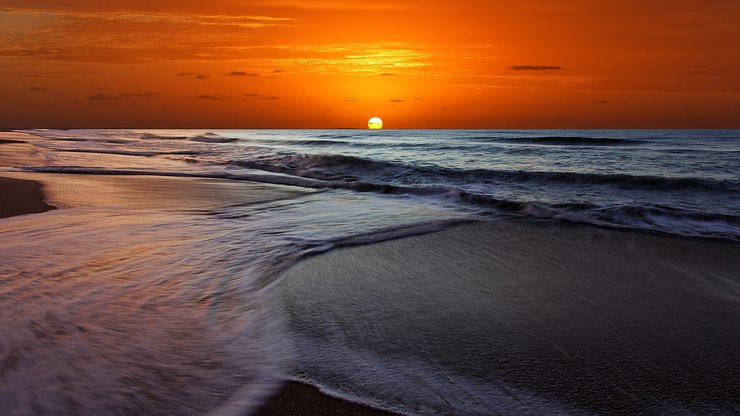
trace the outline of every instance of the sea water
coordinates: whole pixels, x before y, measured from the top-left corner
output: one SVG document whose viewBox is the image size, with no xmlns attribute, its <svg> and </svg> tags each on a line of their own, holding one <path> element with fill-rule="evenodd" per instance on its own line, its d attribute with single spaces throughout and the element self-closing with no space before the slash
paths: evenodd
<svg viewBox="0 0 740 416">
<path fill-rule="evenodd" d="M 0 231 L 0 308 L 2 312 L 0 414 L 118 414 L 233 414 L 253 410 L 279 386 L 279 380 L 299 370 L 290 365 L 297 349 L 312 349 L 311 340 L 286 331 L 283 306 L 270 301 L 268 294 L 285 269 L 304 256 L 337 248 L 441 230 L 466 221 L 553 219 L 610 228 L 634 229 L 689 238 L 740 241 L 740 131 L 650 131 L 338 130 L 34 130 L 34 148 L 46 161 L 43 165 L 4 169 L 16 173 L 69 173 L 226 179 L 246 183 L 280 184 L 307 191 L 291 197 L 247 204 L 234 203 L 207 209 L 188 209 L 169 204 L 133 210 L 130 206 L 79 206 L 43 214 L 3 219 Z M 427 361 L 409 364 L 420 380 L 439 376 Z M 361 362 L 384 359 L 377 351 L 370 351 Z M 542 404 L 539 410 L 562 411 L 557 405 Z M 351 396 L 362 402 L 362 391 Z"/>
<path fill-rule="evenodd" d="M 381 194 L 415 195 L 457 204 L 460 208 L 482 214 L 507 214 L 544 218 L 554 218 L 606 226 L 644 229 L 691 236 L 722 237 L 737 240 L 740 234 L 740 130 L 520 130 L 510 131 L 482 130 L 212 130 L 193 131 L 173 130 L 46 130 L 31 133 L 50 139 L 42 145 L 53 151 L 105 153 L 183 160 L 198 168 L 188 172 L 153 168 L 137 171 L 173 175 L 186 174 L 267 181 L 326 189 L 344 189 Z M 99 166 L 94 156 L 83 163 L 70 164 L 59 162 L 37 169 L 58 172 L 108 172 L 112 169 L 127 171 L 136 170 L 136 166 Z"/>
</svg>

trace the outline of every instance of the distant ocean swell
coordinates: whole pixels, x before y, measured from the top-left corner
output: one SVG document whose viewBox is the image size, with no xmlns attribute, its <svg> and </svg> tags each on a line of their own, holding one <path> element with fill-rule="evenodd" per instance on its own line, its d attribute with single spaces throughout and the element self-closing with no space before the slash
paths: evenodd
<svg viewBox="0 0 740 416">
<path fill-rule="evenodd" d="M 401 183 L 442 182 L 453 180 L 462 183 L 470 183 L 500 181 L 608 185 L 623 188 L 658 190 L 670 190 L 691 189 L 740 193 L 740 182 L 727 179 L 722 180 L 707 178 L 681 177 L 666 177 L 643 175 L 582 173 L 576 172 L 470 169 L 470 170 L 417 166 L 379 161 L 344 155 L 320 154 L 316 155 L 285 155 L 257 160 L 233 160 L 226 163 L 246 168 L 294 175 L 313 179 L 353 181 L 369 178 Z M 112 154 L 116 155 L 149 157 L 153 156 L 184 155 L 195 156 L 202 155 L 203 151 L 141 151 L 86 149 L 63 149 L 64 152 Z"/>
<path fill-rule="evenodd" d="M 463 211 L 484 214 L 557 219 L 600 226 L 643 229 L 687 236 L 740 239 L 740 131 L 675 131 L 671 130 L 599 131 L 478 131 L 445 130 L 433 131 L 292 130 L 270 131 L 222 130 L 211 131 L 51 130 L 31 132 L 49 140 L 42 145 L 52 152 L 70 154 L 55 165 L 29 168 L 36 171 L 209 177 L 388 195 L 405 195 L 427 199 L 431 203 L 453 204 Z M 107 166 L 87 160 L 76 163 L 73 153 L 114 155 L 152 160 L 143 164 L 152 168 L 130 165 Z M 157 159 L 172 159 L 187 162 L 190 168 L 178 170 L 157 166 Z"/>
<path fill-rule="evenodd" d="M 376 177 L 391 181 L 412 182 L 420 180 L 433 181 L 457 180 L 470 183 L 474 182 L 504 180 L 509 181 L 520 181 L 599 184 L 633 188 L 665 190 L 694 188 L 708 190 L 740 192 L 740 182 L 735 181 L 682 177 L 637 176 L 622 174 L 597 174 L 569 172 L 523 171 L 512 171 L 481 169 L 469 170 L 413 166 L 399 163 L 380 162 L 352 156 L 322 154 L 318 155 L 291 155 L 270 160 L 250 161 L 234 161 L 230 163 L 244 167 L 328 180 L 357 180 L 363 177 Z"/>
<path fill-rule="evenodd" d="M 703 212 L 657 205 L 603 205 L 588 203 L 566 203 L 562 204 L 501 199 L 493 196 L 464 191 L 459 187 L 450 185 L 442 186 L 397 186 L 381 183 L 319 179 L 308 177 L 273 176 L 256 174 L 209 174 L 178 172 L 123 170 L 105 170 L 74 167 L 49 167 L 28 169 L 36 172 L 57 173 L 132 175 L 149 175 L 191 177 L 203 177 L 250 181 L 322 189 L 342 189 L 357 192 L 367 192 L 383 194 L 408 195 L 452 201 L 458 201 L 474 206 L 495 209 L 493 213 L 513 215 L 543 219 L 556 219 L 565 221 L 617 228 L 633 228 L 692 237 L 720 238 L 740 241 L 740 216 L 719 213 Z M 250 165 L 254 169 L 260 169 Z"/>
</svg>

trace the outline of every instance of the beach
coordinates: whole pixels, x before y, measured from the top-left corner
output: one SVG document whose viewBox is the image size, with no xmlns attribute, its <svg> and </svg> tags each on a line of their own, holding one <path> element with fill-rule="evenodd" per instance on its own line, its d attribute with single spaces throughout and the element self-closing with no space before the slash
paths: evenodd
<svg viewBox="0 0 740 416">
<path fill-rule="evenodd" d="M 726 238 L 691 238 L 646 230 L 625 230 L 543 218 L 473 217 L 419 200 L 192 174 L 199 165 L 127 155 L 99 154 L 91 167 L 85 153 L 45 153 L 39 138 L 18 133 L 0 133 L 0 228 L 4 263 L 0 268 L 0 333 L 0 393 L 2 414 L 187 414 L 326 415 L 733 414 L 740 410 L 740 360 L 734 352 L 740 341 L 740 244 Z M 163 175 L 150 168 L 158 164 L 187 175 Z M 59 167 L 74 166 L 69 173 L 58 173 Z M 19 169 L 25 166 L 44 166 L 43 170 Z"/>
<path fill-rule="evenodd" d="M 39 182 L 7 178 L 0 178 L 0 187 L 3 191 L 0 201 L 0 218 L 32 213 L 44 212 L 54 208 L 44 202 L 43 194 L 41 191 L 41 186 Z"/>
<path fill-rule="evenodd" d="M 138 209 L 144 209 L 166 205 L 173 209 L 212 209 L 218 206 L 234 204 L 251 204 L 288 198 L 307 191 L 288 187 L 265 186 L 258 184 L 231 183 L 226 181 L 152 177 L 136 177 L 96 175 L 37 174 L 13 173 L 16 178 L 0 177 L 0 218 L 45 212 L 58 208 L 45 202 L 50 198 L 63 209 L 123 204 Z M 316 388 L 305 384 L 288 381 L 280 390 L 266 396 L 259 396 L 258 403 L 270 399 L 263 405 L 259 405 L 256 415 L 271 416 L 301 414 L 308 415 L 355 415 L 380 416 L 393 414 L 337 399 L 323 394 Z M 21 166 L 35 160 L 27 143 L 35 141 L 35 137 L 11 133 L 1 133 L 9 138 L 0 137 L 0 146 L 15 145 L 12 149 L 0 149 L 0 159 L 8 166 Z M 13 384 L 12 372 L 25 357 L 13 348 L 4 355 L 0 369 L 0 378 L 6 386 Z M 53 413 L 74 412 L 75 407 L 61 407 L 45 408 Z M 25 409 L 7 408 L 13 414 L 25 414 Z M 81 333 L 88 332 L 84 327 L 76 327 L 75 331 Z M 58 328 L 55 335 L 61 335 L 66 331 Z M 43 329 L 32 325 L 40 335 Z M 228 415 L 230 410 L 226 409 L 221 412 Z M 54 337 L 54 330 L 47 336 Z M 148 413 L 157 414 L 151 408 Z M 18 177 L 39 179 L 17 179 Z"/>
</svg>

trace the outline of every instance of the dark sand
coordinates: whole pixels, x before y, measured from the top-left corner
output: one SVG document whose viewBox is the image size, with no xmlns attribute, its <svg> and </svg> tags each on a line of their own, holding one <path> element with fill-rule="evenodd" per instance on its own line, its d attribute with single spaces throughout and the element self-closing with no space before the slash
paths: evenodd
<svg viewBox="0 0 740 416">
<path fill-rule="evenodd" d="M 297 415 L 312 416 L 392 416 L 397 414 L 373 409 L 362 405 L 351 403 L 328 396 L 320 392 L 318 388 L 304 384 L 290 381 L 258 412 L 256 416 L 293 416 Z"/>
<path fill-rule="evenodd" d="M 39 213 L 55 209 L 55 207 L 47 204 L 44 200 L 41 184 L 35 181 L 0 177 L 0 218 L 33 213 Z"/>
<path fill-rule="evenodd" d="M 524 407 L 533 404 L 526 393 L 571 408 L 606 414 L 740 414 L 740 244 L 605 229 L 564 223 L 515 221 L 461 226 L 442 232 L 333 251 L 304 260 L 286 272 L 278 286 L 290 314 L 290 328 L 300 335 L 326 343 L 305 352 L 299 370 L 333 354 L 331 339 L 341 339 L 349 350 L 371 349 L 389 357 L 389 350 L 454 371 L 485 384 L 496 383 L 513 388 Z M 338 377 L 339 389 L 361 377 L 355 372 L 347 356 L 347 371 Z"/>
</svg>

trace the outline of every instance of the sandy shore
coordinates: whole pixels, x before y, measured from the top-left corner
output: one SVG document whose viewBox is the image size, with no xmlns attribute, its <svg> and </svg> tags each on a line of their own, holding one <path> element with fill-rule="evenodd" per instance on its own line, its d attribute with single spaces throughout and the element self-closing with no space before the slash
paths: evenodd
<svg viewBox="0 0 740 416">
<path fill-rule="evenodd" d="M 191 210 L 211 209 L 238 204 L 251 204 L 293 197 L 313 192 L 305 189 L 283 186 L 212 179 L 141 176 L 91 175 L 9 172 L 2 174 L 12 177 L 0 177 L 0 218 L 48 211 L 57 208 L 46 201 L 63 208 L 98 206 L 125 206 L 136 209 L 148 209 L 165 206 L 172 210 L 182 209 Z M 392 416 L 392 414 L 336 399 L 321 393 L 316 387 L 289 381 L 260 411 L 259 416 L 297 415 L 329 415 Z M 4 132 L 0 134 L 0 167 L 13 167 L 43 163 L 42 159 L 33 154 L 32 147 L 28 142 L 39 139 L 22 133 Z"/>
<path fill-rule="evenodd" d="M 0 218 L 24 214 L 39 213 L 54 209 L 55 207 L 47 204 L 44 200 L 44 196 L 41 189 L 41 184 L 35 181 L 0 177 Z"/>
<path fill-rule="evenodd" d="M 312 416 L 391 416 L 396 414 L 374 409 L 334 398 L 321 393 L 317 387 L 291 381 L 283 387 L 279 393 L 258 412 L 256 416 L 291 416 L 295 415 Z"/>
<path fill-rule="evenodd" d="M 54 209 L 55 207 L 46 203 L 42 189 L 41 183 L 31 180 L 27 180 L 5 177 L 0 177 L 0 218 L 24 214 L 39 213 Z M 13 166 L 12 160 L 18 160 L 17 152 L 28 153 L 30 147 L 25 141 L 16 139 L 20 135 L 13 133 L 0 133 L 0 166 Z"/>
</svg>

